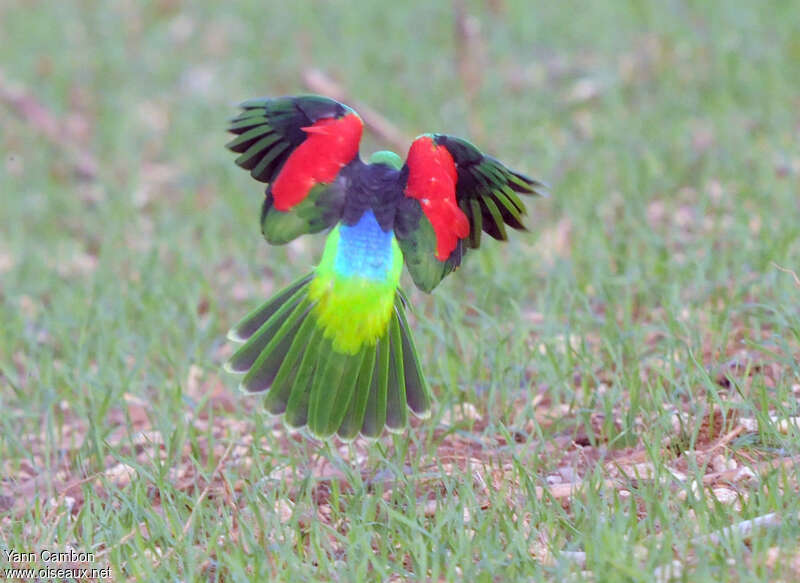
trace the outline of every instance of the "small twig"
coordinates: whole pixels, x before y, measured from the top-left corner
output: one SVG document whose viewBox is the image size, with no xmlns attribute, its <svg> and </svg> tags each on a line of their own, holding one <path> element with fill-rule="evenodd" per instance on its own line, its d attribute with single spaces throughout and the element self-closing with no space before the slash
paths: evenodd
<svg viewBox="0 0 800 583">
<path fill-rule="evenodd" d="M 206 486 L 198 498 L 182 530 L 181 536 L 181 540 L 186 536 L 194 518 L 196 509 L 202 502 L 208 494 L 215 478 L 221 469 L 224 462 L 237 442 L 234 438 L 220 458 Z M 112 550 L 125 544 L 135 536 L 136 532 L 141 530 L 142 526 L 146 526 L 145 522 L 141 522 L 130 531 L 120 538 L 114 546 L 106 548 L 99 553 L 98 557 L 108 554 Z M 174 545 L 165 555 L 157 560 L 154 567 L 169 557 L 175 551 Z"/>
<path fill-rule="evenodd" d="M 223 479 L 222 482 L 224 489 L 224 498 L 226 503 L 231 510 L 232 527 L 231 532 L 231 537 L 234 542 L 238 544 L 239 542 L 239 530 L 238 526 L 240 513 L 238 505 L 236 503 L 234 495 L 227 480 Z"/>
<path fill-rule="evenodd" d="M 707 454 L 727 445 L 728 444 L 742 433 L 746 428 L 742 425 L 737 425 L 735 428 L 717 440 L 706 449 L 696 452 Z"/>
<path fill-rule="evenodd" d="M 92 481 L 101 476 L 104 472 L 96 472 L 88 476 L 65 484 L 52 485 L 52 490 L 56 501 L 51 512 L 55 512 L 65 499 L 70 491 L 85 483 Z M 16 504 L 16 501 L 22 498 L 17 491 L 11 491 L 15 499 L 15 513 L 19 519 L 28 508 Z M 42 487 L 39 486 L 40 480 L 37 478 L 33 478 L 33 483 L 32 490 L 37 491 Z M 24 484 L 26 486 L 31 482 L 29 481 Z M 47 522 L 50 522 L 49 516 Z"/>
<path fill-rule="evenodd" d="M 482 45 L 480 31 L 480 22 L 468 13 L 464 0 L 453 0 L 455 57 L 456 67 L 464 89 L 464 94 L 468 111 L 468 121 L 470 132 L 477 141 L 485 141 L 485 132 L 479 116 L 475 113 L 474 101 L 482 85 L 482 73 L 484 69 L 482 61 Z"/>
<path fill-rule="evenodd" d="M 797 286 L 800 287 L 800 276 L 798 276 L 796 272 L 787 268 L 783 267 L 779 265 L 774 261 L 771 262 L 777 269 L 786 273 L 791 274 Z"/>
<path fill-rule="evenodd" d="M 556 499 L 570 498 L 587 485 L 583 480 L 579 482 L 561 483 L 546 487 L 536 486 L 536 492 L 537 498 L 541 499 L 546 493 Z M 618 486 L 617 482 L 607 479 L 602 482 L 601 487 L 613 489 Z"/>
<path fill-rule="evenodd" d="M 737 534 L 746 540 L 751 538 L 756 531 L 779 526 L 783 523 L 783 518 L 777 513 L 771 513 L 751 519 L 739 522 L 708 534 L 695 537 L 691 540 L 693 545 L 701 545 L 705 544 L 718 545 L 727 538 Z M 582 551 L 560 551 L 559 555 L 581 566 L 585 566 L 586 560 L 586 553 Z M 668 565 L 657 569 L 658 574 L 672 566 Z M 654 580 L 667 580 L 660 577 L 655 577 Z M 800 512 L 796 517 L 800 521 Z"/>
<path fill-rule="evenodd" d="M 756 476 L 768 471 L 784 467 L 789 467 L 800 463 L 800 456 L 791 456 L 793 457 L 782 458 L 775 460 L 770 460 L 756 465 L 751 468 L 744 466 L 734 469 L 705 474 L 702 479 L 703 485 L 709 485 L 721 482 L 729 482 L 735 480 L 745 469 L 749 469 Z"/>
<path fill-rule="evenodd" d="M 696 537 L 692 539 L 692 544 L 708 544 L 717 545 L 734 534 L 740 535 L 743 539 L 749 539 L 753 534 L 755 530 L 779 526 L 783 523 L 784 518 L 777 513 L 771 513 L 751 519 L 742 521 L 707 534 Z M 796 516 L 800 520 L 800 513 Z"/>
<path fill-rule="evenodd" d="M 21 84 L 9 82 L 0 70 L 0 103 L 4 104 L 19 117 L 33 127 L 37 132 L 66 153 L 78 176 L 83 179 L 90 180 L 96 177 L 99 165 L 97 161 L 89 152 L 78 149 L 73 145 L 75 141 L 63 123 L 25 88 Z"/>
<path fill-rule="evenodd" d="M 235 445 L 236 440 L 231 440 L 231 442 L 220 458 L 205 487 L 198 497 L 183 527 L 178 541 L 163 555 L 154 561 L 153 568 L 157 568 L 160 564 L 170 558 L 175 552 L 179 543 L 183 541 L 191 527 L 197 510 L 200 506 L 208 494 L 213 484 L 215 478 L 222 468 L 223 464 Z"/>
<path fill-rule="evenodd" d="M 561 557 L 566 559 L 570 562 L 582 568 L 586 566 L 586 558 L 587 560 L 586 552 L 582 551 L 572 551 L 562 550 L 557 554 Z"/>
<path fill-rule="evenodd" d="M 367 105 L 351 98 L 343 87 L 338 84 L 320 69 L 310 68 L 303 71 L 303 79 L 307 87 L 311 90 L 349 104 L 357 110 L 369 129 L 379 137 L 389 143 L 401 152 L 405 154 L 412 140 L 403 133 L 400 129 L 381 114 Z"/>
<path fill-rule="evenodd" d="M 191 512 L 182 530 L 182 539 L 186 535 L 191 527 L 196 510 L 200 506 L 212 487 L 214 479 L 222 468 L 223 464 L 235 445 L 235 441 L 233 439 L 220 458 L 205 487 L 201 493 L 193 507 Z"/>
<path fill-rule="evenodd" d="M 146 522 L 140 522 L 130 531 L 124 535 L 111 547 L 107 547 L 103 549 L 96 554 L 96 558 L 98 559 L 109 553 L 114 549 L 118 548 L 125 544 L 129 541 L 134 537 L 136 533 L 141 531 L 142 527 L 146 527 Z"/>
</svg>

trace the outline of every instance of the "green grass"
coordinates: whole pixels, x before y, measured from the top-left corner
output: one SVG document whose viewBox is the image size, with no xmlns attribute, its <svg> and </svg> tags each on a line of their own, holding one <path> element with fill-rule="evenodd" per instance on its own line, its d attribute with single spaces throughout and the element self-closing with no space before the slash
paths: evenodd
<svg viewBox="0 0 800 583">
<path fill-rule="evenodd" d="M 759 581 L 798 578 L 800 430 L 785 419 L 800 416 L 800 284 L 784 268 L 800 272 L 800 90 L 800 21 L 791 2 L 644 2 L 592 3 L 466 2 L 478 31 L 467 37 L 466 68 L 481 71 L 475 79 L 459 73 L 453 3 L 315 2 L 292 8 L 286 3 L 66 2 L 10 1 L 0 5 L 0 89 L 23 87 L 62 125 L 60 139 L 46 138 L 40 117 L 25 117 L 0 90 L 0 412 L 0 544 L 20 552 L 71 547 L 97 553 L 95 567 L 110 566 L 116 580 L 382 580 L 485 581 L 546 580 L 651 581 L 673 561 L 681 565 L 675 581 Z M 355 99 L 378 110 L 410 136 L 430 130 L 464 135 L 513 167 L 550 183 L 552 197 L 529 203 L 528 230 L 505 245 L 487 243 L 430 296 L 412 290 L 416 340 L 437 399 L 432 418 L 402 436 L 338 447 L 291 435 L 235 390 L 237 380 L 220 369 L 231 349 L 223 334 L 240 316 L 316 262 L 323 242 L 318 236 L 275 249 L 264 244 L 257 225 L 262 188 L 234 166 L 224 129 L 238 102 L 249 97 L 306 92 L 302 72 L 312 66 L 329 74 Z M 775 512 L 780 521 L 713 542 L 704 535 Z M 88 180 L 74 176 L 76 151 L 97 159 L 98 175 Z M 367 133 L 362 154 L 387 146 L 378 135 Z"/>
</svg>

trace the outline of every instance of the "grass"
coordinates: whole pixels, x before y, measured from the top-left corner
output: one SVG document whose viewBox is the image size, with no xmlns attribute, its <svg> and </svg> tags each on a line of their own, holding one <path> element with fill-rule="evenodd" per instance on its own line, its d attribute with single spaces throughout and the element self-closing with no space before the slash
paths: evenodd
<svg viewBox="0 0 800 583">
<path fill-rule="evenodd" d="M 377 3 L 215 3 L 70 1 L 45 5 L 13 0 L 0 6 L 0 143 L 2 147 L 0 242 L 0 542 L 19 553 L 68 547 L 96 553 L 94 567 L 110 566 L 115 580 L 456 580 L 735 581 L 790 580 L 800 576 L 798 487 L 800 364 L 800 244 L 799 27 L 792 3 L 647 3 L 410 2 L 387 9 Z M 487 244 L 430 296 L 412 290 L 416 339 L 438 401 L 431 418 L 402 435 L 348 445 L 314 443 L 264 416 L 219 367 L 231 349 L 223 334 L 242 314 L 318 260 L 322 240 L 307 238 L 278 249 L 265 246 L 257 231 L 261 188 L 235 166 L 223 147 L 225 123 L 245 97 L 305 92 L 303 72 L 313 67 L 332 77 L 350 96 L 378 110 L 408 135 L 437 130 L 473 138 L 484 150 L 551 185 L 552 197 L 530 202 L 529 229 L 505 245 Z M 388 145 L 378 134 L 367 133 L 362 153 Z"/>
</svg>

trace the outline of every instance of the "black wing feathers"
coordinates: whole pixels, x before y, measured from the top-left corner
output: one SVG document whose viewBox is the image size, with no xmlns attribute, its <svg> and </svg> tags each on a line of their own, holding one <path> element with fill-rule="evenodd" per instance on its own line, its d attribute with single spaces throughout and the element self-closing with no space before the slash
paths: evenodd
<svg viewBox="0 0 800 583">
<path fill-rule="evenodd" d="M 228 148 L 241 155 L 236 159 L 236 164 L 245 169 L 251 171 L 252 178 L 268 184 L 276 177 L 282 166 L 293 150 L 305 140 L 308 135 L 301 129 L 324 117 L 340 117 L 348 111 L 343 105 L 333 100 L 319 96 L 309 95 L 307 96 L 251 99 L 241 104 L 243 111 L 232 120 L 228 128 L 237 137 L 227 144 Z"/>
<path fill-rule="evenodd" d="M 471 248 L 479 248 L 481 230 L 496 239 L 507 240 L 506 225 L 519 230 L 524 230 L 522 219 L 527 210 L 517 194 L 541 195 L 544 187 L 542 183 L 509 169 L 496 159 L 483 153 L 467 140 L 443 134 L 434 134 L 433 138 L 438 145 L 446 147 L 452 156 L 457 168 L 458 178 L 456 188 L 456 198 L 459 206 L 470 222 L 470 234 L 465 243 Z"/>
</svg>

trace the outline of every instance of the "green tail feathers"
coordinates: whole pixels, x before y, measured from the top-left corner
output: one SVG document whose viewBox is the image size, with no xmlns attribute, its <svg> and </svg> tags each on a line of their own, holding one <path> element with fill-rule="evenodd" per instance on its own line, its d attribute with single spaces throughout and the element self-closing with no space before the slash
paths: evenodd
<svg viewBox="0 0 800 583">
<path fill-rule="evenodd" d="M 405 314 L 405 301 L 401 291 L 396 294 L 388 328 L 375 343 L 365 343 L 353 354 L 337 351 L 318 323 L 313 301 L 308 295 L 313 275 L 307 275 L 288 286 L 240 321 L 229 333 L 230 339 L 243 343 L 224 366 L 231 372 L 245 374 L 240 386 L 246 393 L 265 393 L 265 408 L 272 414 L 284 414 L 287 424 L 293 427 L 308 425 L 311 432 L 320 437 L 329 437 L 335 433 L 344 439 L 353 439 L 359 434 L 370 437 L 379 437 L 385 425 L 390 431 L 402 431 L 407 423 L 407 408 L 420 418 L 429 415 L 431 399 L 430 392 L 424 378 Z"/>
</svg>

